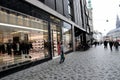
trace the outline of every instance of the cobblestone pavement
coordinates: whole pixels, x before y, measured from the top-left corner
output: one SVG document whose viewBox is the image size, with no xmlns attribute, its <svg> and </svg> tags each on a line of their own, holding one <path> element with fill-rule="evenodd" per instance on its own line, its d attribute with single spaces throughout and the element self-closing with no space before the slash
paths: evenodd
<svg viewBox="0 0 120 80">
<path fill-rule="evenodd" d="M 59 58 L 52 60 L 49 61 L 35 66 L 18 72 L 12 74 L 0 79 L 1 80 L 120 80 L 120 52 L 118 51 L 113 50 L 112 52 L 108 49 L 104 49 L 103 46 L 96 46 L 98 47 L 93 47 L 87 51 L 83 52 L 73 52 L 67 55 L 66 54 L 66 59 L 64 63 L 60 64 L 59 63 Z"/>
</svg>

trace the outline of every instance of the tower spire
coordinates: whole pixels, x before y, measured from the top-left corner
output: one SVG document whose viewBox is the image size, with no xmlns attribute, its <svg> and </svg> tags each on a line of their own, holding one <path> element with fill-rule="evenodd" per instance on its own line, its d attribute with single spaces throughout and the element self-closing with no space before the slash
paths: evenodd
<svg viewBox="0 0 120 80">
<path fill-rule="evenodd" d="M 118 14 L 116 17 L 116 28 L 119 28 L 120 26 L 120 22 Z"/>
</svg>

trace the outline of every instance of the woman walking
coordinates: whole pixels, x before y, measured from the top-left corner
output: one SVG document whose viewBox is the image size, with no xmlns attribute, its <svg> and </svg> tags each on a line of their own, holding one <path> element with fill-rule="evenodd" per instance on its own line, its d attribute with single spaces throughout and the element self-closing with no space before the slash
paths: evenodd
<svg viewBox="0 0 120 80">
<path fill-rule="evenodd" d="M 116 40 L 114 43 L 114 45 L 117 52 L 119 50 L 118 46 L 119 48 L 119 42 Z"/>
<path fill-rule="evenodd" d="M 65 59 L 63 48 L 63 43 L 61 41 L 60 51 L 61 49 L 60 58 L 60 63 L 63 63 Z"/>
<path fill-rule="evenodd" d="M 112 51 L 113 44 L 114 42 L 113 41 L 109 41 L 110 50 Z"/>
</svg>

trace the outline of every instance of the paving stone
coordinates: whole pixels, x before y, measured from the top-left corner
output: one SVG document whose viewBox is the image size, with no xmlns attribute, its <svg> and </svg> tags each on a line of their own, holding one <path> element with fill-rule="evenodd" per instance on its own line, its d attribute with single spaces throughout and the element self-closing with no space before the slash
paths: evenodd
<svg viewBox="0 0 120 80">
<path fill-rule="evenodd" d="M 102 46 L 93 47 L 86 51 L 81 52 L 79 51 L 73 52 L 69 54 L 66 55 L 65 63 L 59 64 L 59 58 L 52 60 L 49 61 L 35 66 L 18 72 L 12 74 L 2 78 L 0 80 L 120 80 L 120 51 L 116 51 L 113 49 L 112 53 L 109 48 L 107 49 L 103 49 L 105 48 L 101 45 Z"/>
</svg>

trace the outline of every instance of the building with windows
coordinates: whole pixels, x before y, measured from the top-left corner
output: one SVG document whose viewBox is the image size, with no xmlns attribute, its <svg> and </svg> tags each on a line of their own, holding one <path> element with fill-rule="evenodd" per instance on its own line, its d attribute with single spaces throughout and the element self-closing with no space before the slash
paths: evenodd
<svg viewBox="0 0 120 80">
<path fill-rule="evenodd" d="M 96 42 L 103 42 L 103 37 L 102 33 L 97 31 L 93 31 L 93 43 Z"/>
<path fill-rule="evenodd" d="M 30 64 L 43 62 L 52 59 L 59 57 L 59 50 L 58 46 L 61 41 L 63 42 L 64 48 L 64 52 L 67 53 L 74 51 L 76 51 L 79 44 L 84 44 L 91 38 L 88 38 L 90 35 L 92 27 L 89 24 L 89 12 L 86 5 L 86 1 L 84 0 L 0 0 L 0 55 L 0 72 L 2 72 L 11 69 L 17 68 L 21 66 L 27 65 L 31 66 Z"/>
<path fill-rule="evenodd" d="M 108 32 L 107 35 L 109 38 L 109 40 L 112 40 L 117 41 L 115 40 L 119 41 L 120 44 L 120 22 L 118 14 L 116 17 L 116 29 L 114 29 Z"/>
<path fill-rule="evenodd" d="M 116 41 L 116 40 L 120 42 L 120 28 L 116 28 L 118 29 L 114 29 L 108 32 L 107 35 L 109 37 L 109 41 L 110 40 Z"/>
</svg>

